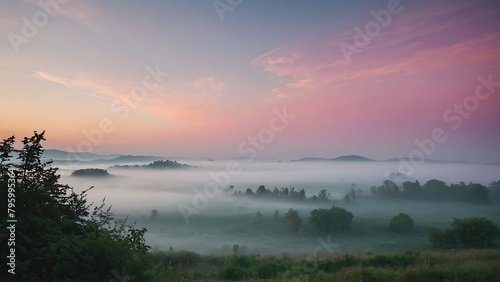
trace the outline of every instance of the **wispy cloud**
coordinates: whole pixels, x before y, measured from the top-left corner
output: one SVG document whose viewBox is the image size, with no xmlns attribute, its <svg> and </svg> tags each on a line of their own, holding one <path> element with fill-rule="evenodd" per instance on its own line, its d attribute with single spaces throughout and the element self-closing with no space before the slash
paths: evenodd
<svg viewBox="0 0 500 282">
<path fill-rule="evenodd" d="M 71 0 L 66 3 L 62 4 L 56 1 L 58 8 L 56 12 L 61 15 L 71 20 L 76 22 L 89 29 L 96 32 L 103 32 L 103 26 L 99 22 L 104 19 L 107 19 L 103 9 L 99 5 L 92 1 L 83 1 Z M 27 3 L 35 6 L 40 7 L 40 1 L 36 0 L 23 0 Z M 52 10 L 56 6 L 51 6 Z"/>
<path fill-rule="evenodd" d="M 226 88 L 226 84 L 220 81 L 219 81 L 214 77 L 200 77 L 193 81 L 186 84 L 188 87 L 192 87 L 196 91 L 203 95 L 213 95 L 219 93 L 225 89 Z"/>
<path fill-rule="evenodd" d="M 463 16 L 463 11 L 473 4 L 462 3 L 455 5 L 426 6 L 427 9 L 405 11 L 406 14 L 393 22 L 370 42 L 349 64 L 338 45 L 342 42 L 352 43 L 355 33 L 351 31 L 345 31 L 332 38 L 319 38 L 314 42 L 283 46 L 261 55 L 252 60 L 251 65 L 285 80 L 281 88 L 272 89 L 272 93 L 284 96 L 294 93 L 307 93 L 312 94 L 341 86 L 349 80 L 362 79 L 379 79 L 391 75 L 400 75 L 447 70 L 475 63 L 486 63 L 499 58 L 497 49 L 500 44 L 500 32 L 494 28 L 488 28 L 477 34 L 477 22 L 494 16 L 490 11 L 480 10 Z"/>
</svg>

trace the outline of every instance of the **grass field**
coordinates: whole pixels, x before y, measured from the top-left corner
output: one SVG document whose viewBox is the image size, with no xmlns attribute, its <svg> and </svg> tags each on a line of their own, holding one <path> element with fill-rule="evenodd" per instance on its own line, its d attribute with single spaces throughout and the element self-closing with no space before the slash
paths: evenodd
<svg viewBox="0 0 500 282">
<path fill-rule="evenodd" d="M 202 256 L 188 252 L 158 252 L 151 254 L 150 258 L 155 264 L 150 273 L 157 281 L 309 281 L 435 281 L 497 281 L 500 276 L 500 249 L 490 249 L 478 250 L 465 250 L 431 251 L 395 253 L 380 255 L 361 253 L 350 255 L 341 254 L 332 256 L 325 256 L 315 260 L 308 257 L 294 257 L 288 256 L 274 257 L 252 256 Z"/>
</svg>

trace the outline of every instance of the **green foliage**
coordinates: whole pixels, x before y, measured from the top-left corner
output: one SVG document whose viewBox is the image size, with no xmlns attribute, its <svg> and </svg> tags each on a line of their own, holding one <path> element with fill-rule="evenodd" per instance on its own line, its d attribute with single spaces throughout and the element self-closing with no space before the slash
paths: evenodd
<svg viewBox="0 0 500 282">
<path fill-rule="evenodd" d="M 388 180 L 384 180 L 383 184 L 380 186 L 375 186 L 371 187 L 371 193 L 373 196 L 380 197 L 394 197 L 399 196 L 400 192 L 400 190 L 398 186 L 397 186 L 395 182 Z"/>
<path fill-rule="evenodd" d="M 112 213 L 104 209 L 104 203 L 91 209 L 86 200 L 87 190 L 77 194 L 72 187 L 58 183 L 60 177 L 57 173 L 57 169 L 50 166 L 51 162 L 42 162 L 43 149 L 41 142 L 45 140 L 43 131 L 39 135 L 36 131 L 32 137 L 22 139 L 23 149 L 14 150 L 15 137 L 11 137 L 0 142 L 0 197 L 6 200 L 8 191 L 8 183 L 15 183 L 15 217 L 18 221 L 16 228 L 16 256 L 17 262 L 16 277 L 21 280 L 67 281 L 96 280 L 109 280 L 113 277 L 111 270 L 125 270 L 137 279 L 146 279 L 144 269 L 148 263 L 142 259 L 149 247 L 143 242 L 146 230 L 123 225 L 112 227 L 110 223 L 113 218 Z M 2 213 L 1 233 L 6 233 L 6 215 Z M 6 255 L 2 247 L 0 258 L 2 265 L 6 265 Z M 10 161 L 12 153 L 18 153 L 18 162 Z M 7 272 L 2 271 L 2 276 Z"/>
<path fill-rule="evenodd" d="M 256 268 L 256 271 L 257 277 L 262 278 L 271 278 L 275 276 L 276 276 L 276 274 L 282 270 L 283 270 L 282 266 L 277 261 L 273 259 L 268 259 L 270 260 L 264 260 L 260 262 Z"/>
<path fill-rule="evenodd" d="M 314 260 L 299 259 L 286 256 L 280 257 L 260 258 L 256 256 L 233 256 L 229 257 L 215 256 L 197 256 L 196 259 L 178 260 L 174 264 L 172 258 L 180 254 L 195 258 L 188 252 L 178 252 L 179 254 L 160 252 L 150 254 L 153 266 L 148 268 L 148 272 L 155 281 L 318 281 L 434 281 L 438 279 L 452 281 L 496 281 L 500 267 L 500 252 L 493 250 L 472 250 L 447 252 L 411 252 L 377 255 L 366 254 L 330 256 Z"/>
<path fill-rule="evenodd" d="M 404 213 L 399 213 L 398 215 L 393 217 L 390 221 L 390 228 L 393 232 L 400 233 L 407 233 L 412 231 L 414 227 L 414 222 L 412 218 L 406 214 Z"/>
<path fill-rule="evenodd" d="M 500 231 L 497 225 L 490 221 L 484 218 L 473 218 L 459 219 L 455 218 L 452 224 L 452 228 L 443 231 L 433 228 L 430 229 L 428 234 L 429 240 L 434 247 L 441 248 L 470 247 L 478 247 L 480 248 L 490 246 L 500 237 Z"/>
<path fill-rule="evenodd" d="M 260 185 L 262 186 L 259 186 L 255 193 L 257 195 L 262 195 L 271 193 L 271 191 L 267 189 L 266 188 L 264 185 Z"/>
<path fill-rule="evenodd" d="M 325 235 L 332 234 L 338 232 L 344 232 L 349 230 L 353 217 L 352 213 L 343 208 L 335 207 L 334 205 L 329 209 L 316 209 L 312 210 L 308 222 L 309 225 L 316 234 L 321 235 Z"/>
<path fill-rule="evenodd" d="M 490 185 L 490 189 L 481 184 L 475 183 L 466 184 L 462 182 L 448 186 L 445 182 L 435 179 L 431 179 L 425 183 L 422 188 L 418 180 L 414 182 L 408 181 L 403 182 L 403 192 L 399 193 L 399 187 L 394 182 L 387 180 L 380 186 L 372 186 L 371 191 L 372 195 L 377 197 L 386 198 L 395 197 L 400 198 L 426 200 L 439 201 L 456 201 L 480 204 L 485 204 L 489 203 L 489 195 L 490 191 L 493 191 L 492 186 L 495 182 Z"/>
<path fill-rule="evenodd" d="M 423 188 L 423 192 L 426 193 L 426 196 L 435 200 L 442 200 L 446 198 L 446 196 L 449 192 L 448 186 L 442 181 L 435 179 L 431 179 L 424 184 Z"/>
<path fill-rule="evenodd" d="M 500 179 L 499 181 L 495 181 L 491 183 L 490 184 L 488 187 L 489 194 L 494 201 L 499 202 L 500 202 Z"/>
<path fill-rule="evenodd" d="M 418 180 L 414 181 L 416 182 L 406 181 L 402 183 L 403 187 L 403 193 L 409 197 L 416 197 L 420 196 L 422 192 L 422 188 Z"/>
<path fill-rule="evenodd" d="M 218 272 L 217 274 L 217 278 L 220 279 L 234 281 L 238 281 L 243 279 L 244 277 L 244 270 L 240 267 L 236 265 L 232 264 L 227 264 L 223 266 L 222 266 Z"/>
<path fill-rule="evenodd" d="M 299 214 L 298 210 L 290 209 L 289 209 L 287 213 L 284 216 L 284 227 L 287 232 L 294 234 L 296 234 L 299 230 L 301 226 L 302 219 Z"/>
</svg>

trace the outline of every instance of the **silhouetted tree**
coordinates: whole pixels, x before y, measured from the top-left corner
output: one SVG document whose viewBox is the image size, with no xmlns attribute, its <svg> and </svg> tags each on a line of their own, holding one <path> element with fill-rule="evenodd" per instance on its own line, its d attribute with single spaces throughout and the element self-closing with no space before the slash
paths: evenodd
<svg viewBox="0 0 500 282">
<path fill-rule="evenodd" d="M 327 202 L 331 196 L 332 195 L 325 190 L 321 190 L 318 194 L 317 199 L 320 201 Z"/>
<path fill-rule="evenodd" d="M 352 213 L 343 208 L 333 206 L 329 209 L 316 209 L 312 210 L 308 222 L 309 225 L 316 234 L 324 235 L 328 235 L 337 232 L 343 232 L 348 230 L 352 221 L 353 217 Z"/>
<path fill-rule="evenodd" d="M 255 194 L 258 195 L 264 195 L 270 192 L 264 185 L 260 185 L 256 191 Z"/>
<path fill-rule="evenodd" d="M 440 248 L 461 247 L 486 247 L 492 245 L 500 236 L 500 231 L 497 225 L 496 225 L 491 221 L 484 218 L 479 218 L 475 217 L 471 218 L 460 219 L 454 218 L 451 229 L 446 229 L 444 232 L 432 227 L 429 232 L 429 239 L 433 246 Z"/>
<path fill-rule="evenodd" d="M 422 188 L 418 180 L 414 181 L 416 182 L 406 181 L 402 183 L 403 187 L 403 193 L 406 195 L 404 196 L 410 197 L 412 198 L 421 196 L 422 192 Z"/>
<path fill-rule="evenodd" d="M 301 226 L 302 219 L 301 218 L 298 211 L 299 210 L 289 209 L 287 213 L 284 216 L 284 227 L 287 232 L 294 234 L 298 232 Z"/>
<path fill-rule="evenodd" d="M 407 233 L 413 230 L 414 225 L 414 221 L 411 217 L 404 213 L 399 213 L 398 215 L 393 217 L 390 222 L 389 226 L 391 230 L 397 233 Z"/>
<path fill-rule="evenodd" d="M 40 134 L 35 131 L 32 137 L 25 137 L 22 142 L 23 146 L 20 150 L 14 149 L 15 137 L 13 136 L 0 142 L 0 199 L 14 198 L 8 194 L 14 194 L 16 202 L 15 214 L 8 217 L 17 219 L 16 234 L 16 279 L 26 281 L 103 281 L 109 281 L 112 277 L 111 269 L 125 269 L 139 280 L 148 280 L 137 258 L 150 248 L 144 242 L 145 229 L 136 229 L 130 226 L 111 227 L 112 214 L 109 209 L 104 209 L 104 203 L 91 209 L 86 200 L 86 194 L 89 189 L 76 194 L 72 187 L 59 183 L 58 169 L 51 167 L 51 162 L 42 162 L 42 156 L 44 151 L 41 143 L 45 140 L 44 131 Z M 2 208 L 0 233 L 7 234 L 7 216 Z M 7 265 L 5 249 L 0 247 L 0 261 L 3 266 Z M 18 162 L 11 162 L 12 153 L 18 153 Z M 0 275 L 6 275 L 5 270 Z"/>
<path fill-rule="evenodd" d="M 435 179 L 433 179 L 426 182 L 423 187 L 423 191 L 426 195 L 426 197 L 435 200 L 442 200 L 447 198 L 448 194 L 448 186 L 442 181 Z"/>
</svg>

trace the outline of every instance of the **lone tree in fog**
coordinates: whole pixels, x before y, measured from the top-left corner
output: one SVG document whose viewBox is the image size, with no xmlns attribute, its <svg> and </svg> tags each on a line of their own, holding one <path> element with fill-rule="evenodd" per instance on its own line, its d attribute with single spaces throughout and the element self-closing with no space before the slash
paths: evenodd
<svg viewBox="0 0 500 282">
<path fill-rule="evenodd" d="M 289 209 L 287 213 L 284 216 L 284 229 L 288 232 L 294 234 L 296 234 L 299 230 L 301 226 L 302 219 L 299 214 L 298 210 L 290 209 Z"/>
<path fill-rule="evenodd" d="M 308 223 L 316 234 L 323 235 L 328 235 L 337 232 L 343 232 L 348 230 L 352 221 L 353 217 L 352 213 L 343 208 L 335 207 L 334 205 L 329 209 L 316 209 L 312 210 Z"/>
<path fill-rule="evenodd" d="M 159 213 L 158 212 L 156 209 L 153 209 L 151 212 L 151 218 L 156 219 L 154 218 L 158 218 Z"/>
<path fill-rule="evenodd" d="M 393 232 L 400 233 L 407 233 L 413 230 L 414 225 L 414 221 L 411 217 L 404 213 L 399 213 L 398 215 L 393 217 L 390 222 L 390 228 Z"/>
</svg>

